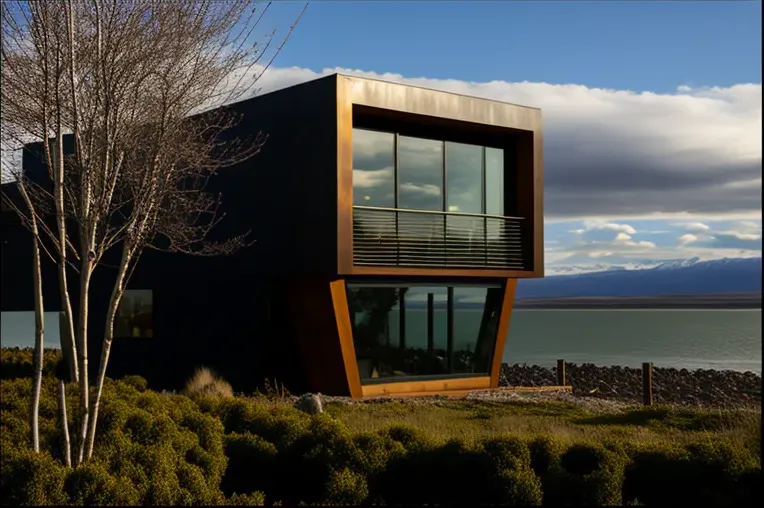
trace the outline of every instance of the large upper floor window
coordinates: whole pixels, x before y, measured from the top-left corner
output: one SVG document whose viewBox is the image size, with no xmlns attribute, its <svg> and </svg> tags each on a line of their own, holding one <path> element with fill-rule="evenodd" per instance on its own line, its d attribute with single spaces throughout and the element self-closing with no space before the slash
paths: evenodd
<svg viewBox="0 0 764 508">
<path fill-rule="evenodd" d="M 353 128 L 353 205 L 361 206 L 493 215 L 505 215 L 504 182 L 504 151 L 499 148 L 406 136 L 394 133 Z"/>
</svg>

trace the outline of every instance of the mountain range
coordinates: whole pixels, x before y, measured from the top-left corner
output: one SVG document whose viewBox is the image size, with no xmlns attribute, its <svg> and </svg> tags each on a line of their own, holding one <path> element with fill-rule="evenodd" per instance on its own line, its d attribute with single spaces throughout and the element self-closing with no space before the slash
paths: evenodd
<svg viewBox="0 0 764 508">
<path fill-rule="evenodd" d="M 552 298 L 591 297 L 597 296 L 608 297 L 637 297 L 648 296 L 761 292 L 762 284 L 762 258 L 756 258 L 731 258 L 703 261 L 696 258 L 672 261 L 632 267 L 605 267 L 600 271 L 577 273 L 575 267 L 570 268 L 571 275 L 553 275 L 540 279 L 518 280 L 516 300 Z"/>
</svg>

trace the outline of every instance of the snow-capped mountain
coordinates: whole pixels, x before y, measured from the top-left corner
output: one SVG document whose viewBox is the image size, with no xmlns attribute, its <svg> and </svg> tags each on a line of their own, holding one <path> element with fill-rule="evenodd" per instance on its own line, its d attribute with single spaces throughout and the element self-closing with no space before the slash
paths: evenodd
<svg viewBox="0 0 764 508">
<path fill-rule="evenodd" d="M 706 261 L 697 258 L 656 262 L 648 262 L 617 266 L 601 265 L 601 269 L 597 269 L 597 264 L 584 267 L 568 267 L 568 271 L 549 270 L 547 278 L 518 281 L 517 299 L 540 298 L 556 298 L 580 296 L 655 296 L 675 294 L 700 294 L 762 291 L 762 258 L 729 258 Z"/>
<path fill-rule="evenodd" d="M 546 276 L 569 275 L 610 271 L 633 270 L 653 269 L 655 268 L 668 269 L 694 265 L 704 261 L 700 258 L 694 257 L 695 258 L 670 260 L 643 260 L 619 264 L 608 264 L 600 263 L 580 265 L 561 265 L 557 266 L 553 265 L 546 267 Z"/>
</svg>

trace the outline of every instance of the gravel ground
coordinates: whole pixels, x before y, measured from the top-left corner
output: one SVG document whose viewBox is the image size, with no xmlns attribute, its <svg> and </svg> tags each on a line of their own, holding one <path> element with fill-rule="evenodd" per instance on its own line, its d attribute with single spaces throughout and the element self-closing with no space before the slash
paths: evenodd
<svg viewBox="0 0 764 508">
<path fill-rule="evenodd" d="M 555 401 L 576 403 L 594 411 L 610 411 L 642 404 L 641 369 L 617 366 L 603 367 L 590 364 L 566 364 L 567 382 L 573 390 L 558 390 L 539 392 L 518 392 L 505 388 L 517 387 L 556 386 L 556 369 L 531 365 L 503 364 L 500 382 L 502 388 L 472 391 L 464 399 L 500 402 L 520 401 L 537 402 Z M 693 370 L 653 367 L 653 397 L 655 403 L 662 404 L 711 408 L 761 408 L 762 377 L 752 372 L 721 371 L 700 369 Z M 423 397 L 380 397 L 359 401 L 345 397 L 327 396 L 319 393 L 322 403 L 355 404 L 374 404 L 396 402 L 407 404 L 441 404 L 451 399 L 443 395 Z M 296 404 L 300 397 L 292 396 L 287 399 Z"/>
<path fill-rule="evenodd" d="M 762 377 L 752 372 L 719 371 L 710 369 L 691 370 L 653 367 L 653 398 L 655 403 L 717 407 L 761 406 Z M 637 403 L 641 402 L 642 394 L 641 369 L 617 366 L 603 367 L 590 364 L 566 364 L 567 384 L 572 385 L 573 395 Z M 501 386 L 556 386 L 556 369 L 536 366 L 503 364 L 502 369 Z"/>
<path fill-rule="evenodd" d="M 641 369 L 620 366 L 604 367 L 588 364 L 566 364 L 567 383 L 572 386 L 572 391 L 562 390 L 539 392 L 517 392 L 505 389 L 479 390 L 469 393 L 465 398 L 469 400 L 542 402 L 547 401 L 559 401 L 576 403 L 594 411 L 608 411 L 641 404 L 642 396 Z M 760 407 L 762 382 L 761 376 L 751 372 L 720 371 L 701 369 L 693 370 L 653 367 L 653 397 L 655 403 L 664 404 L 713 408 Z M 532 365 L 504 364 L 502 368 L 501 387 L 525 386 L 556 386 L 556 369 Z M 321 395 L 322 403 L 359 404 L 371 404 L 395 401 L 407 404 L 439 404 L 449 399 L 444 396 L 416 397 L 382 397 L 361 401 L 354 401 L 347 397 L 336 397 Z"/>
<path fill-rule="evenodd" d="M 539 392 L 516 392 L 499 388 L 491 390 L 478 390 L 471 392 L 463 398 L 467 400 L 499 402 L 515 402 L 519 401 L 530 402 L 570 402 L 581 405 L 592 411 L 610 411 L 635 405 L 628 402 L 591 397 L 577 396 L 566 390 Z M 323 404 L 329 403 L 348 404 L 377 404 L 395 402 L 405 404 L 428 405 L 438 405 L 445 404 L 460 399 L 449 398 L 445 396 L 399 397 L 380 397 L 364 400 L 353 400 L 347 397 L 339 397 L 320 395 Z"/>
</svg>

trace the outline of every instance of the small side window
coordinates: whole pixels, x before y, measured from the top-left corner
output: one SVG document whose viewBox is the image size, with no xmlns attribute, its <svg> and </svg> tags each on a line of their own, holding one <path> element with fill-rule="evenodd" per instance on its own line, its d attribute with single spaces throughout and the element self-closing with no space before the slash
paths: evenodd
<svg viewBox="0 0 764 508">
<path fill-rule="evenodd" d="M 115 321 L 115 337 L 120 338 L 153 338 L 153 294 L 152 290 L 139 289 L 127 289 L 125 292 L 120 303 Z"/>
</svg>

